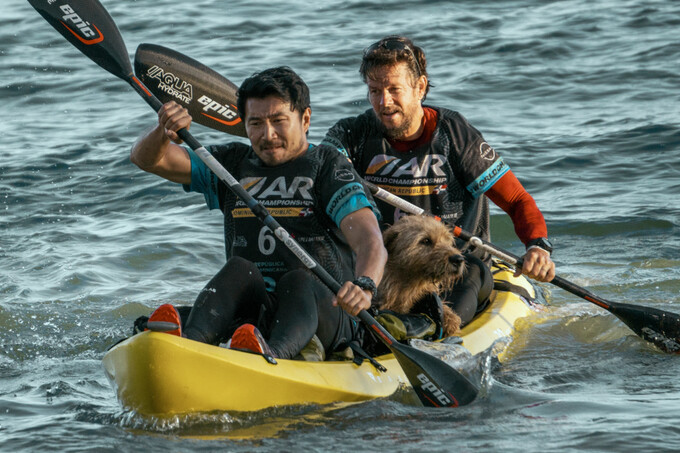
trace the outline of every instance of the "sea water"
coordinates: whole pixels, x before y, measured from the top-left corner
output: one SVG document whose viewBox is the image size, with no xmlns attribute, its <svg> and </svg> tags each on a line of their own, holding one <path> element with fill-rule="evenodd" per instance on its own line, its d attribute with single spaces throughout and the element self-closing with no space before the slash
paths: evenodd
<svg viewBox="0 0 680 453">
<path fill-rule="evenodd" d="M 162 420 L 147 419 L 121 408 L 101 368 L 101 359 L 108 346 L 131 332 L 132 321 L 164 302 L 187 305 L 225 260 L 220 212 L 206 210 L 202 197 L 137 169 L 127 157 L 136 138 L 155 123 L 155 115 L 126 84 L 98 67 L 68 43 L 23 0 L 4 0 L 0 6 L 0 125 L 0 451 L 8 451 L 472 451 L 680 451 L 680 359 L 651 347 L 605 310 L 550 285 L 541 285 L 552 308 L 519 328 L 504 365 L 490 369 L 488 389 L 473 405 L 453 410 L 429 409 L 387 399 L 351 405 L 278 408 L 251 414 L 216 413 Z M 118 25 L 131 55 L 141 42 L 165 45 L 201 61 L 237 84 L 257 70 L 285 64 L 299 72 L 311 88 L 313 113 L 310 140 L 317 144 L 334 121 L 369 108 L 358 70 L 363 49 L 386 34 L 405 34 L 426 50 L 432 89 L 426 102 L 460 111 L 504 158 L 545 214 L 559 274 L 604 298 L 680 312 L 680 3 L 672 1 L 593 0 L 559 1 L 309 1 L 103 0 Z M 506 214 L 495 207 L 492 212 L 492 242 L 521 255 L 523 249 Z M 234 139 L 196 124 L 191 131 L 205 145 Z"/>
</svg>

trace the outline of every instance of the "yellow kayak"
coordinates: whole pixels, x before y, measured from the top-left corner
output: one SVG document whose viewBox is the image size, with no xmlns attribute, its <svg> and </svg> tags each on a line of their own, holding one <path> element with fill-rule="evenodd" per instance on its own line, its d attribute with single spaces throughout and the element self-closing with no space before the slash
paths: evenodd
<svg viewBox="0 0 680 453">
<path fill-rule="evenodd" d="M 410 387 L 408 381 L 394 356 L 389 354 L 375 358 L 387 371 L 380 371 L 366 360 L 359 366 L 350 361 L 336 362 L 311 362 L 277 359 L 277 364 L 271 364 L 262 356 L 205 344 L 168 334 L 147 331 L 133 336 L 111 348 L 103 358 L 104 369 L 123 406 L 145 415 L 163 416 L 214 411 L 253 411 L 275 406 L 316 403 L 353 402 L 390 396 L 402 387 Z M 461 330 L 462 345 L 473 354 L 487 350 L 497 339 L 510 336 L 514 330 L 516 321 L 530 315 L 536 311 L 535 305 L 526 301 L 514 292 L 495 290 L 489 307 Z M 515 278 L 510 270 L 493 266 L 494 279 L 524 288 L 531 296 L 535 296 L 534 288 L 525 277 Z"/>
</svg>

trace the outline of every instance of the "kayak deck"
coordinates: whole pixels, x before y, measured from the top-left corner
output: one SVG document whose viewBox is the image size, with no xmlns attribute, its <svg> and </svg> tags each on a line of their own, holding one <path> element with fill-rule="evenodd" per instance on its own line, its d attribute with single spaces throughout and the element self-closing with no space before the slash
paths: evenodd
<svg viewBox="0 0 680 453">
<path fill-rule="evenodd" d="M 262 356 L 218 347 L 167 334 L 147 331 L 129 338 L 110 349 L 103 358 L 103 367 L 123 406 L 145 415 L 166 416 L 198 412 L 223 411 L 253 411 L 275 406 L 302 404 L 327 404 L 340 401 L 351 402 L 390 396 L 401 387 L 410 386 L 394 355 L 389 354 L 375 358 L 388 370 L 382 373 L 366 360 L 360 366 L 352 362 L 311 362 L 277 359 L 277 364 L 271 364 Z M 497 339 L 509 336 L 513 332 L 515 322 L 535 312 L 533 306 L 512 292 L 495 291 L 490 306 L 460 331 L 464 347 L 474 354 L 484 351 Z M 526 278 L 514 278 L 511 271 L 495 269 L 494 277 L 524 288 L 534 296 L 534 289 Z"/>
</svg>

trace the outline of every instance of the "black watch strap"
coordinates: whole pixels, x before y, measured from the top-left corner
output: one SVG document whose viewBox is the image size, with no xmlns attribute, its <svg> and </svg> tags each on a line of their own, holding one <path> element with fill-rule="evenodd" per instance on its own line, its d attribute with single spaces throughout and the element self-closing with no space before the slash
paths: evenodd
<svg viewBox="0 0 680 453">
<path fill-rule="evenodd" d="M 364 290 L 368 290 L 372 293 L 372 297 L 375 298 L 377 291 L 377 287 L 374 281 L 370 277 L 366 276 L 361 276 L 357 278 L 351 283 L 357 286 Z"/>
<path fill-rule="evenodd" d="M 553 246 L 551 242 L 546 238 L 542 237 L 540 238 L 534 239 L 528 242 L 526 245 L 527 252 L 530 248 L 537 247 L 541 249 L 547 251 L 551 256 L 553 251 Z"/>
</svg>

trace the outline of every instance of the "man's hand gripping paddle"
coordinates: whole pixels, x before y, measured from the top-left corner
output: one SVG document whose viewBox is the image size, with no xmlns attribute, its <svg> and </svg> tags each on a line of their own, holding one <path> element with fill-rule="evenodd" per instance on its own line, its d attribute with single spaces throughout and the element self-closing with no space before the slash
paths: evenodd
<svg viewBox="0 0 680 453">
<path fill-rule="evenodd" d="M 156 112 L 162 107 L 161 101 L 153 95 L 133 73 L 125 45 L 115 24 L 109 14 L 97 0 L 28 0 L 31 5 L 58 31 L 79 50 L 106 70 L 130 84 Z M 444 362 L 426 353 L 399 343 L 364 310 L 358 316 L 390 349 L 398 360 L 420 400 L 427 407 L 454 407 L 470 403 L 477 395 L 479 389 L 464 376 Z M 336 294 L 341 285 L 312 259 L 299 244 L 277 222 L 187 130 L 183 129 L 177 133 L 231 190 L 244 201 L 257 217 L 274 232 L 278 239 L 288 248 Z M 214 120 L 198 115 L 195 119 L 200 123 Z M 168 72 L 181 77 L 177 72 L 178 66 L 174 66 Z M 190 68 L 198 62 L 185 59 Z M 234 103 L 216 100 L 223 106 Z M 233 92 L 233 84 L 223 90 Z M 205 125 L 216 127 L 214 122 Z M 201 103 L 200 98 L 194 102 Z"/>
</svg>

